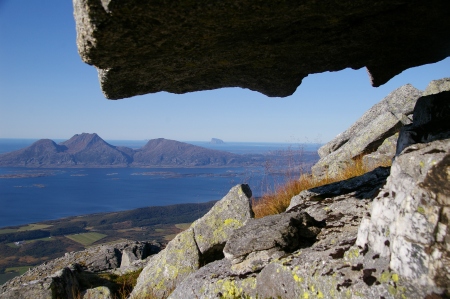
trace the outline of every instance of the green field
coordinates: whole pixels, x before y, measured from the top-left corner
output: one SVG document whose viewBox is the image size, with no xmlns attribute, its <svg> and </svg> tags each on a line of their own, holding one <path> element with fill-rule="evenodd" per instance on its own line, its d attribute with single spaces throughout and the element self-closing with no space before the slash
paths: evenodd
<svg viewBox="0 0 450 299">
<path fill-rule="evenodd" d="M 7 268 L 5 269 L 5 273 L 16 272 L 18 272 L 20 276 L 21 275 L 27 271 L 31 267 L 27 266 L 22 266 L 24 267 L 13 267 Z"/>
<path fill-rule="evenodd" d="M 191 225 L 193 223 L 182 223 L 178 224 L 175 224 L 176 227 L 184 231 L 184 230 L 188 229 Z"/>
<path fill-rule="evenodd" d="M 25 266 L 23 267 L 16 267 L 6 268 L 4 274 L 0 274 L 0 285 L 3 284 L 9 280 L 19 275 L 21 275 L 27 271 L 30 267 L 29 266 Z"/>
<path fill-rule="evenodd" d="M 24 226 L 20 227 L 17 229 L 2 229 L 0 230 L 0 234 L 12 233 L 25 231 L 29 231 L 41 229 L 45 229 L 50 227 L 53 225 L 39 224 L 31 224 Z"/>
<path fill-rule="evenodd" d="M 68 238 L 76 242 L 81 244 L 86 247 L 96 242 L 97 241 L 107 237 L 107 235 L 99 233 L 94 232 L 91 232 L 87 233 L 83 233 L 65 236 Z"/>
</svg>

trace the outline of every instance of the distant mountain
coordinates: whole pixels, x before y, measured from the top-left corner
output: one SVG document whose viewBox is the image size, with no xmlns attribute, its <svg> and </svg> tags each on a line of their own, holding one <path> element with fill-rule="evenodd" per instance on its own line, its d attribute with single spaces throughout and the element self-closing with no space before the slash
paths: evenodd
<svg viewBox="0 0 450 299">
<path fill-rule="evenodd" d="M 36 167 L 45 166 L 59 167 L 82 166 L 127 166 L 131 161 L 131 157 L 115 147 L 107 143 L 96 134 L 83 133 L 74 135 L 72 138 L 57 145 L 54 141 L 47 139 L 41 139 L 26 148 L 0 155 L 0 165 L 16 167 L 19 166 Z"/>
<path fill-rule="evenodd" d="M 160 138 L 151 140 L 143 147 L 137 150 L 121 146 L 117 147 L 109 144 L 96 134 L 83 133 L 75 135 L 68 140 L 57 144 L 53 141 L 48 139 L 39 140 L 26 148 L 0 155 L 0 166 L 7 167 L 118 167 L 136 166 L 134 167 L 157 166 L 187 167 L 196 166 L 243 166 L 253 164 L 252 158 L 221 151 L 213 150 L 177 141 Z"/>
<path fill-rule="evenodd" d="M 134 157 L 133 165 L 138 166 L 152 165 L 165 166 L 218 166 L 233 165 L 245 163 L 247 159 L 239 155 L 227 152 L 209 149 L 181 142 L 160 138 L 158 139 L 151 140 L 143 147 L 135 152 Z"/>
</svg>

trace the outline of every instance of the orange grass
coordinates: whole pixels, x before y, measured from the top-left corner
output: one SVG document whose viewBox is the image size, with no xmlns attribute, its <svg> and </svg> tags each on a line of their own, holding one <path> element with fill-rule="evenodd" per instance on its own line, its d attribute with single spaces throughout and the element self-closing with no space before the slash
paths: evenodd
<svg viewBox="0 0 450 299">
<path fill-rule="evenodd" d="M 351 178 L 362 175 L 380 166 L 387 167 L 391 165 L 391 161 L 384 161 L 377 165 L 372 165 L 372 167 L 368 167 L 363 163 L 362 156 L 353 159 L 353 163 L 350 164 L 337 175 L 332 177 L 316 178 L 310 174 L 301 175 L 299 179 L 289 181 L 285 184 L 279 187 L 273 192 L 266 193 L 258 200 L 253 199 L 252 203 L 252 207 L 255 214 L 255 218 L 261 218 L 265 216 L 277 214 L 284 212 L 288 207 L 293 196 L 297 195 L 302 191 Z"/>
</svg>

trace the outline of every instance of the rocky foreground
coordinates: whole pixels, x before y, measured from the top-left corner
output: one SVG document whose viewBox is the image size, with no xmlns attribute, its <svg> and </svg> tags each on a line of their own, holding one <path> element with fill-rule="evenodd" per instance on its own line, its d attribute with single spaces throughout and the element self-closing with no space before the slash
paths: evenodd
<svg viewBox="0 0 450 299">
<path fill-rule="evenodd" d="M 237 185 L 205 215 L 176 237 L 160 253 L 157 244 L 138 243 L 114 244 L 69 254 L 65 257 L 37 267 L 3 285 L 0 290 L 0 298 L 77 298 L 74 294 L 87 298 L 110 298 L 108 288 L 99 285 L 90 289 L 82 282 L 92 274 L 108 271 L 120 274 L 143 268 L 130 298 L 381 298 L 448 298 L 450 294 L 450 125 L 447 118 L 450 113 L 450 78 L 431 82 L 426 91 L 422 93 L 410 86 L 401 87 L 369 111 L 352 127 L 320 150 L 322 158 L 313 169 L 318 177 L 335 172 L 361 154 L 365 155 L 367 162 L 394 157 L 392 168 L 381 167 L 359 177 L 304 191 L 293 197 L 287 212 L 254 220 L 251 205 L 251 191 L 248 185 Z M 333 163 L 325 163 L 331 154 Z"/>
</svg>

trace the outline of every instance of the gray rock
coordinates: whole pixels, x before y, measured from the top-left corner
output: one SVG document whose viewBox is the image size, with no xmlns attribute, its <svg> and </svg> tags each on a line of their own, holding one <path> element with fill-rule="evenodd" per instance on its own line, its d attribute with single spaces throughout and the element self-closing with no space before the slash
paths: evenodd
<svg viewBox="0 0 450 299">
<path fill-rule="evenodd" d="M 424 96 L 435 94 L 437 94 L 444 91 L 450 91 L 450 78 L 442 78 L 444 79 L 435 80 L 431 81 L 424 92 L 423 95 Z"/>
<path fill-rule="evenodd" d="M 377 149 L 375 152 L 368 154 L 363 156 L 362 160 L 364 165 L 370 169 L 375 167 L 379 165 L 390 165 L 395 155 L 396 151 L 397 142 L 399 134 L 397 133 L 384 140 L 382 144 Z"/>
<path fill-rule="evenodd" d="M 450 292 L 450 248 L 449 224 L 450 186 L 449 182 L 450 158 L 450 139 L 408 146 L 396 159 L 391 169 L 391 174 L 386 185 L 374 201 L 370 219 L 365 220 L 359 230 L 357 245 L 362 246 L 368 245 L 371 250 L 390 261 L 390 268 L 400 277 L 421 288 L 422 292 L 429 293 L 434 293 Z"/>
<path fill-rule="evenodd" d="M 291 210 L 295 207 L 299 206 L 303 209 L 311 205 L 317 204 L 316 202 L 328 197 L 342 196 L 348 194 L 353 194 L 355 198 L 366 199 L 373 199 L 378 194 L 378 190 L 385 184 L 387 176 L 389 175 L 390 169 L 385 167 L 380 167 L 361 176 L 338 182 L 318 187 L 303 191 L 292 198 L 287 211 Z M 317 220 L 317 215 L 314 216 Z"/>
<path fill-rule="evenodd" d="M 64 257 L 52 260 L 36 267 L 34 267 L 22 275 L 14 278 L 1 286 L 0 291 L 0 299 L 13 298 L 77 298 L 79 290 L 80 279 L 85 279 L 85 273 L 93 273 L 112 270 L 119 267 L 122 257 L 122 253 L 130 248 L 134 248 L 139 258 L 144 258 L 148 255 L 154 253 L 158 247 L 156 243 L 152 243 L 132 241 L 103 245 L 92 247 L 82 251 L 66 253 Z"/>
<path fill-rule="evenodd" d="M 288 212 L 278 215 L 250 221 L 230 238 L 224 250 L 225 254 L 228 258 L 208 264 L 186 278 L 173 292 L 169 298 L 173 299 L 192 298 L 346 298 L 353 292 L 359 292 L 369 298 L 392 298 L 389 294 L 387 283 L 373 290 L 362 281 L 363 271 L 355 260 L 360 258 L 362 250 L 354 247 L 360 221 L 369 212 L 371 199 L 360 197 L 354 180 L 345 192 L 341 191 L 344 185 L 334 184 L 323 188 L 323 193 L 311 192 L 315 197 L 304 197 Z M 292 219 L 305 217 L 307 215 L 314 217 L 314 222 L 323 221 L 325 225 L 315 237 L 299 246 L 297 238 L 291 238 L 291 233 L 286 233 L 284 240 L 279 232 L 290 226 L 288 222 Z M 277 258 L 271 258 L 272 251 L 268 253 L 268 262 L 256 263 L 256 267 L 252 268 L 253 253 L 266 248 L 276 248 L 283 253 Z M 373 194 L 382 187 L 382 172 L 385 179 L 389 172 L 385 168 L 374 171 L 381 177 L 377 179 L 366 178 L 366 185 L 372 181 L 374 190 L 365 192 Z M 251 262 L 245 267 L 245 271 L 236 268 L 239 257 L 249 252 L 246 259 Z M 377 267 L 387 269 L 387 263 Z M 246 246 L 239 246 L 242 240 Z M 318 231 L 314 231 L 308 236 L 312 236 Z M 262 255 L 257 261 L 264 260 Z M 237 254 L 227 256 L 232 252 Z M 247 250 L 254 247 L 254 251 Z"/>
<path fill-rule="evenodd" d="M 288 253 L 303 247 L 307 247 L 314 243 L 316 235 L 320 232 L 320 227 L 325 224 L 316 221 L 306 213 L 294 211 L 265 217 L 260 219 L 255 219 L 251 220 L 244 226 L 236 230 L 230 237 L 223 251 L 225 257 L 232 262 L 231 271 L 239 275 L 258 271 L 267 265 L 270 261 L 284 256 Z"/>
<path fill-rule="evenodd" d="M 390 146 L 383 145 L 386 139 L 390 138 L 388 142 L 392 143 L 395 137 L 391 137 L 399 132 L 400 128 L 404 125 L 411 123 L 412 113 L 417 100 L 421 96 L 422 92 L 408 84 L 399 88 L 391 93 L 385 98 L 370 109 L 347 130 L 319 149 L 319 154 L 321 158 L 311 169 L 314 176 L 318 177 L 331 176 L 335 176 L 355 159 L 359 156 L 365 155 L 379 151 L 389 159 L 393 157 L 395 153 Z"/>
<path fill-rule="evenodd" d="M 73 299 L 77 299 L 77 297 L 79 286 L 75 273 L 75 269 L 66 267 L 48 276 L 41 277 L 37 277 L 37 279 L 28 281 L 15 278 L 15 283 L 8 282 L 0 287 L 0 298 L 3 299 L 31 299 L 29 298 L 38 299 L 57 299 L 62 298 Z"/>
<path fill-rule="evenodd" d="M 164 298 L 179 284 L 190 274 L 194 272 L 204 265 L 218 259 L 222 259 L 223 255 L 222 251 L 225 244 L 234 231 L 244 225 L 249 219 L 253 217 L 253 212 L 250 205 L 251 189 L 246 185 L 237 185 L 231 189 L 227 195 L 221 200 L 215 204 L 213 208 L 205 215 L 193 223 L 189 229 L 177 235 L 167 246 L 163 251 L 151 258 L 139 277 L 136 285 L 131 295 L 132 298 L 139 298 L 142 296 L 153 296 L 156 298 Z"/>
<path fill-rule="evenodd" d="M 110 288 L 108 288 L 104 286 L 100 286 L 95 288 L 89 289 L 84 292 L 83 291 L 82 299 L 112 299 L 112 295 L 109 289 Z"/>
<path fill-rule="evenodd" d="M 418 100 L 414 112 L 414 121 L 412 124 L 404 126 L 401 130 L 397 144 L 396 155 L 400 154 L 405 148 L 412 144 L 429 142 L 435 140 L 444 139 L 450 137 L 450 123 L 447 118 L 450 114 L 450 91 L 445 91 L 438 94 L 430 95 L 422 97 Z"/>
<path fill-rule="evenodd" d="M 79 54 L 85 62 L 98 68 L 101 86 L 106 97 L 114 99 L 162 91 L 178 93 L 227 87 L 242 87 L 261 92 L 270 96 L 287 96 L 293 93 L 307 75 L 327 71 L 336 71 L 349 67 L 355 69 L 367 66 L 373 86 L 379 86 L 404 70 L 414 66 L 438 61 L 450 55 L 450 42 L 448 36 L 450 25 L 447 13 L 450 9 L 450 4 L 445 0 L 434 1 L 432 5 L 427 2 L 394 1 L 358 2 L 347 0 L 328 2 L 318 1 L 278 2 L 267 5 L 248 0 L 234 0 L 201 4 L 187 1 L 177 3 L 166 1 L 73 0 Z"/>
</svg>

